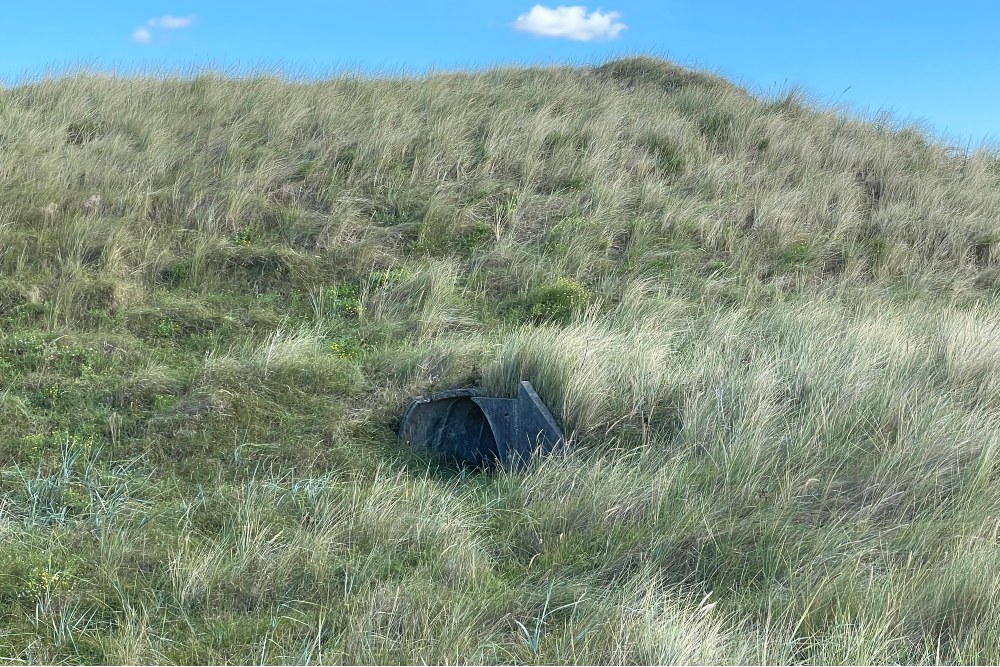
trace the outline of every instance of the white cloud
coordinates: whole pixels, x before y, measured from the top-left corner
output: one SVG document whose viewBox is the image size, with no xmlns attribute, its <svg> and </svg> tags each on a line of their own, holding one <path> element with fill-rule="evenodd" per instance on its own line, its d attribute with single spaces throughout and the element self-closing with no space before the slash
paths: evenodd
<svg viewBox="0 0 1000 667">
<path fill-rule="evenodd" d="M 185 28 L 191 26 L 194 20 L 194 16 L 180 17 L 168 15 L 152 18 L 146 23 L 151 27 L 169 29 Z"/>
<path fill-rule="evenodd" d="M 132 40 L 137 43 L 142 44 L 147 44 L 151 43 L 154 37 L 154 32 L 150 29 L 165 30 L 170 30 L 190 27 L 194 23 L 195 17 L 194 15 L 184 17 L 168 15 L 150 18 L 145 25 L 138 26 L 132 33 Z"/>
<path fill-rule="evenodd" d="M 621 32 L 628 27 L 619 20 L 620 14 L 614 11 L 604 12 L 598 9 L 588 13 L 586 6 L 559 6 L 551 8 L 536 4 L 529 12 L 519 16 L 513 25 L 514 29 L 538 36 L 570 39 L 580 41 L 603 41 L 617 38 Z"/>
<path fill-rule="evenodd" d="M 152 39 L 152 35 L 150 31 L 144 27 L 138 27 L 132 32 L 132 41 L 142 44 L 149 43 Z"/>
</svg>

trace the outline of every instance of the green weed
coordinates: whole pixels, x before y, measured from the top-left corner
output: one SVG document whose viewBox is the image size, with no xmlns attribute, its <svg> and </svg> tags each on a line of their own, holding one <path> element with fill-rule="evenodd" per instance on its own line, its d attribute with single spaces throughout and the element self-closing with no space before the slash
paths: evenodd
<svg viewBox="0 0 1000 667">
<path fill-rule="evenodd" d="M 591 300 L 591 295 L 583 284 L 567 278 L 562 278 L 552 283 L 544 285 L 532 291 L 529 295 L 527 301 L 531 318 L 537 322 L 568 322 L 569 318 L 583 310 Z"/>
</svg>

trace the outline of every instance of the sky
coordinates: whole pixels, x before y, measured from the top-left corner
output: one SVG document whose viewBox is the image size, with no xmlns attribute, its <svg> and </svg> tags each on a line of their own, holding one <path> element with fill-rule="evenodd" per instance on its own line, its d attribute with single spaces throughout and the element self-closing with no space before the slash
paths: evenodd
<svg viewBox="0 0 1000 667">
<path fill-rule="evenodd" d="M 696 1 L 613 0 L 592 4 L 499 0 L 492 2 L 455 1 L 311 0 L 255 1 L 133 0 L 117 2 L 22 1 L 0 0 L 0 79 L 10 84 L 51 71 L 60 72 L 84 67 L 101 70 L 186 71 L 209 67 L 239 71 L 277 68 L 296 75 L 325 76 L 347 69 L 379 73 L 421 74 L 430 70 L 475 69 L 498 65 L 593 64 L 628 55 L 649 54 L 719 74 L 759 94 L 774 94 L 796 85 L 818 103 L 839 105 L 870 117 L 888 111 L 898 122 L 917 123 L 950 145 L 967 148 L 1000 144 L 1000 2 L 980 0 L 925 1 L 869 0 Z"/>
</svg>

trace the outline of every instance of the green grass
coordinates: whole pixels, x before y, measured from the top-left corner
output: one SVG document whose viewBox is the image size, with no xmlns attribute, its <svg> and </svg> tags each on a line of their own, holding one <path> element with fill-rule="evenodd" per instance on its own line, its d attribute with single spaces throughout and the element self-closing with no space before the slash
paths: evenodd
<svg viewBox="0 0 1000 667">
<path fill-rule="evenodd" d="M 405 78 L 344 77 L 306 84 L 277 78 L 61 76 L 0 91 L 0 661 L 16 663 L 992 663 L 1000 661 L 1000 157 L 992 150 L 956 152 L 913 129 L 817 107 L 797 93 L 764 100 L 710 75 L 639 57 L 592 68 L 506 69 Z M 529 379 L 571 437 L 570 450 L 519 473 L 459 471 L 404 447 L 394 436 L 397 421 L 410 396 L 470 384 L 507 396 Z"/>
</svg>

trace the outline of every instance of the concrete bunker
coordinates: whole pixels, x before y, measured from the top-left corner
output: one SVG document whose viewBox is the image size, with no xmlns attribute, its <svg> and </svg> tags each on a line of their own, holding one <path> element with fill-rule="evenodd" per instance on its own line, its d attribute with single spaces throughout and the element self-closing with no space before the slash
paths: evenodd
<svg viewBox="0 0 1000 667">
<path fill-rule="evenodd" d="M 565 436 L 548 409 L 540 399 L 529 382 L 523 381 L 519 384 L 517 396 L 513 399 L 484 396 L 476 389 L 456 389 L 415 398 L 404 413 L 399 429 L 399 438 L 413 446 L 425 448 L 452 461 L 483 468 L 497 466 L 518 468 L 526 465 L 535 457 L 549 452 L 565 443 Z"/>
</svg>

